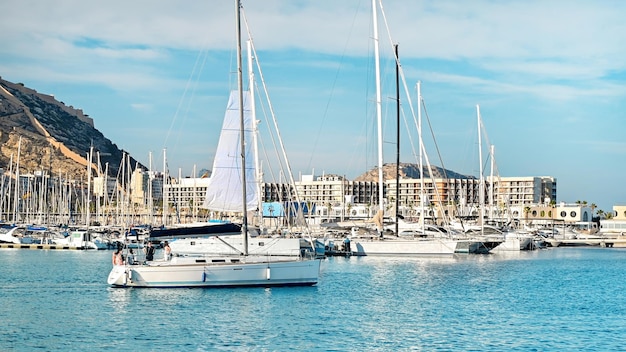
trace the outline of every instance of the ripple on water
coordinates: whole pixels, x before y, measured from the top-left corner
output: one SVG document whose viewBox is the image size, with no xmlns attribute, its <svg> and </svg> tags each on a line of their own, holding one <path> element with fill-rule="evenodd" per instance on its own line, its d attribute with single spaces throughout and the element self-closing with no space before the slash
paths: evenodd
<svg viewBox="0 0 626 352">
<path fill-rule="evenodd" d="M 426 350 L 431 351 L 513 350 L 526 351 L 564 350 L 617 350 L 622 348 L 622 332 L 626 331 L 625 308 L 626 285 L 621 279 L 626 268 L 626 251 L 617 249 L 583 248 L 566 248 L 508 255 L 460 256 L 445 258 L 329 258 L 322 263 L 319 283 L 316 287 L 227 289 L 112 289 L 105 284 L 110 266 L 110 252 L 0 250 L 0 302 L 4 308 L 0 328 L 3 333 L 0 349 L 29 350 L 124 350 L 273 351 L 277 350 L 352 351 Z"/>
</svg>

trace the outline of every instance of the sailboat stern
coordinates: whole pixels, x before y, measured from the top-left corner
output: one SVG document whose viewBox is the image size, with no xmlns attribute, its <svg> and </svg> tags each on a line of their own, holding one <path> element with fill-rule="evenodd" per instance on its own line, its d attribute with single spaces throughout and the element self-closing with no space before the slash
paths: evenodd
<svg viewBox="0 0 626 352">
<path fill-rule="evenodd" d="M 120 287 L 127 286 L 128 280 L 128 273 L 125 266 L 121 265 L 117 265 L 113 267 L 108 276 L 107 283 L 110 285 Z"/>
</svg>

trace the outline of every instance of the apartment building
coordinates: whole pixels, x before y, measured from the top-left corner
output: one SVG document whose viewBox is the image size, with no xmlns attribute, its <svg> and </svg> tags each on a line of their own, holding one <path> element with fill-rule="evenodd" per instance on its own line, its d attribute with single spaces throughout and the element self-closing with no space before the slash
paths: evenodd
<svg viewBox="0 0 626 352">
<path fill-rule="evenodd" d="M 383 185 L 383 207 L 387 210 L 394 206 L 397 197 L 400 214 L 408 217 L 421 215 L 421 209 L 427 208 L 431 216 L 478 216 L 479 204 L 485 204 L 483 214 L 493 217 L 513 217 L 524 218 L 524 207 L 554 207 L 557 203 L 557 194 L 556 179 L 552 177 L 542 176 L 540 177 L 510 177 L 486 178 L 482 186 L 480 180 L 472 177 L 448 179 L 442 178 L 424 179 L 400 178 L 398 190 L 395 180 L 387 180 Z M 369 218 L 379 209 L 379 182 L 361 181 L 351 181 L 340 175 L 326 174 L 321 176 L 301 175 L 300 180 L 295 182 L 295 189 L 290 185 L 282 183 L 264 183 L 261 187 L 261 197 L 263 202 L 282 202 L 295 199 L 295 191 L 299 201 L 308 204 L 314 216 L 331 219 L 350 217 Z M 195 213 L 205 194 L 209 178 L 174 178 L 163 188 L 153 191 L 153 198 L 157 201 L 164 198 L 160 197 L 162 189 L 171 207 L 178 207 L 179 211 Z M 137 175 L 137 179 L 147 183 L 146 177 Z M 553 214 L 554 210 L 544 211 L 544 215 Z M 157 180 L 154 175 L 147 180 Z M 138 184 L 133 189 L 143 189 Z M 560 210 L 553 217 L 558 218 Z M 541 210 L 535 209 L 541 214 Z"/>
</svg>

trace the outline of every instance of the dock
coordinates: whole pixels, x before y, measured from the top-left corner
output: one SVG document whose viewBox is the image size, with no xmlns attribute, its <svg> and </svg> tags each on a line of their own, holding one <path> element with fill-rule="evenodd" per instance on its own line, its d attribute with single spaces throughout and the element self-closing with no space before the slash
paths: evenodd
<svg viewBox="0 0 626 352">
<path fill-rule="evenodd" d="M 577 239 L 561 239 L 547 238 L 543 240 L 548 244 L 553 247 L 561 247 L 584 246 L 596 246 L 612 248 L 612 247 L 621 248 L 626 247 L 626 238 L 599 238 Z"/>
<path fill-rule="evenodd" d="M 0 243 L 0 248 L 26 249 L 33 249 L 56 250 L 85 250 L 88 248 L 82 247 L 70 246 L 51 244 L 24 244 L 4 243 Z"/>
<path fill-rule="evenodd" d="M 363 256 L 363 254 L 359 254 L 358 252 L 339 250 L 326 250 L 324 254 L 328 257 L 344 257 L 359 256 Z"/>
</svg>

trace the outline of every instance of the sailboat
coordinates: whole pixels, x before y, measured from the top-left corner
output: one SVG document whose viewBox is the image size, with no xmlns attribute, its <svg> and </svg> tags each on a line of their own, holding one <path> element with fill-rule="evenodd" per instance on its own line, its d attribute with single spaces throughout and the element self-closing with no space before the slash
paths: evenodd
<svg viewBox="0 0 626 352">
<path fill-rule="evenodd" d="M 373 236 L 371 231 L 357 231 L 353 227 L 351 240 L 355 255 L 400 256 L 451 255 L 458 253 L 471 253 L 480 254 L 487 253 L 500 242 L 487 241 L 472 239 L 462 234 L 457 234 L 450 228 L 421 223 L 408 223 L 398 217 L 397 210 L 398 193 L 396 197 L 396 216 L 394 224 L 384 227 L 382 219 L 375 221 L 378 235 Z M 380 88 L 379 47 L 377 16 L 377 7 L 376 2 L 381 0 L 372 0 L 373 37 L 374 41 L 376 72 L 376 100 L 378 127 L 379 183 L 380 199 L 383 200 L 383 189 L 382 154 L 382 110 L 381 106 L 382 102 Z M 421 139 L 421 117 L 417 127 L 420 134 L 420 154 L 424 149 Z M 418 82 L 418 114 L 420 114 L 422 101 Z M 397 81 L 399 74 L 399 58 L 396 50 L 395 58 L 397 71 L 396 76 Z M 385 234 L 385 229 L 391 230 L 391 228 L 395 229 L 395 235 L 391 236 Z M 384 209 L 381 201 L 381 207 L 378 211 L 380 219 L 384 213 Z M 422 185 L 422 191 L 425 187 L 423 181 L 425 176 L 421 175 Z M 399 186 L 396 178 L 396 189 L 399 193 Z M 421 200 L 423 211 L 424 203 L 424 196 Z M 399 90 L 399 83 L 396 81 L 396 89 Z M 398 108 L 398 127 L 399 125 L 399 106 Z M 399 165 L 399 149 L 398 154 L 397 165 Z M 420 156 L 420 165 L 423 160 Z M 399 94 L 397 100 L 399 105 Z"/>
<path fill-rule="evenodd" d="M 153 242 L 168 240 L 173 255 L 182 256 L 215 255 L 242 255 L 247 242 L 247 254 L 270 256 L 312 256 L 325 258 L 325 243 L 311 237 L 310 233 L 287 235 L 270 235 L 262 228 L 248 228 L 248 236 L 244 236 L 240 224 L 221 220 L 211 220 L 207 222 L 198 222 L 190 224 L 180 224 L 152 230 L 148 239 Z M 234 109 L 231 117 L 224 120 L 208 186 L 203 208 L 222 213 L 238 212 L 242 208 L 241 197 L 233 190 L 240 189 L 239 182 L 241 168 L 237 166 L 238 160 L 233 157 L 233 146 L 238 144 L 239 132 L 238 110 Z M 259 163 L 252 159 L 258 154 L 258 131 L 254 100 L 250 99 L 250 106 L 245 106 L 245 135 L 250 147 L 246 149 L 249 154 L 246 159 L 246 208 L 261 210 L 263 206 L 260 200 L 262 172 Z M 252 56 L 255 50 L 252 41 L 248 39 L 248 66 L 250 87 L 255 87 L 255 82 Z M 263 76 L 259 69 L 260 82 L 263 82 Z"/>
<path fill-rule="evenodd" d="M 229 184 L 207 191 L 206 206 L 212 207 L 218 204 L 233 211 L 240 211 L 243 215 L 241 230 L 244 240 L 243 253 L 239 255 L 174 257 L 169 260 L 149 261 L 134 265 L 115 265 L 109 274 L 108 283 L 115 287 L 240 287 L 259 286 L 263 287 L 282 286 L 311 286 L 317 284 L 321 260 L 319 258 L 284 256 L 286 257 L 252 255 L 248 253 L 248 232 L 247 213 L 248 205 L 253 204 L 255 196 L 253 184 L 246 181 L 251 175 L 245 143 L 252 121 L 250 110 L 252 99 L 251 92 L 243 90 L 241 56 L 240 12 L 241 8 L 240 0 L 236 0 L 237 44 L 238 72 L 238 91 L 231 92 L 224 121 L 224 126 L 230 126 L 228 135 L 219 137 L 231 141 L 220 145 L 230 145 L 230 149 L 217 148 L 216 160 L 230 160 L 238 172 L 236 178 L 228 177 L 221 179 Z"/>
<path fill-rule="evenodd" d="M 486 219 L 491 219 L 494 214 L 492 207 L 494 203 L 493 197 L 495 160 L 494 146 L 490 145 L 489 157 L 491 162 L 491 185 L 489 188 L 489 209 L 488 214 L 484 213 L 486 208 L 485 195 L 485 179 L 483 171 L 482 144 L 483 132 L 488 143 L 487 135 L 481 117 L 479 105 L 476 105 L 477 123 L 478 130 L 479 172 L 480 178 L 479 189 L 479 215 L 477 224 L 464 224 L 465 232 L 469 234 L 474 234 L 482 238 L 488 238 L 500 240 L 502 243 L 494 248 L 494 252 L 509 251 L 532 250 L 537 248 L 532 234 L 513 229 L 504 226 L 500 228 L 493 225 L 485 224 Z"/>
</svg>

